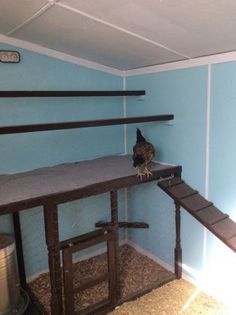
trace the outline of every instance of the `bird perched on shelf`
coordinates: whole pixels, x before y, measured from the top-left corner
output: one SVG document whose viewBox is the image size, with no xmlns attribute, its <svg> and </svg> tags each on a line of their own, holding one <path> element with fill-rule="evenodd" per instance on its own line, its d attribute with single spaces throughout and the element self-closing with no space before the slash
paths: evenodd
<svg viewBox="0 0 236 315">
<path fill-rule="evenodd" d="M 151 171 L 148 169 L 148 165 L 154 157 L 155 153 L 155 151 L 154 147 L 151 143 L 146 141 L 146 140 L 142 135 L 141 131 L 137 127 L 136 138 L 136 143 L 133 147 L 133 166 L 136 168 L 137 176 L 140 180 L 142 180 L 142 176 L 146 176 L 148 179 L 150 175 L 152 175 Z"/>
</svg>

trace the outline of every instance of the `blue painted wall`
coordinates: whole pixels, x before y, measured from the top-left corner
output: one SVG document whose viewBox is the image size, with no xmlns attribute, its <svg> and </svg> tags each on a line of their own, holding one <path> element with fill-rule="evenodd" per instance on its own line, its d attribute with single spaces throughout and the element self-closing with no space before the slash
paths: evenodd
<svg viewBox="0 0 236 315">
<path fill-rule="evenodd" d="M 210 155 L 209 194 L 210 198 L 214 198 L 215 203 L 221 208 L 232 216 L 236 221 L 236 198 L 235 194 L 236 188 L 235 176 L 236 146 L 235 138 L 236 132 L 236 125 L 235 121 L 236 109 L 236 62 L 231 62 L 212 66 L 211 113 L 211 125 L 210 132 L 211 136 L 210 147 Z"/>
<path fill-rule="evenodd" d="M 1 156 L 0 172 L 16 172 L 46 165 L 52 165 L 58 163 L 86 159 L 107 154 L 123 152 L 123 126 L 113 127 L 56 131 L 16 135 L 6 135 L 0 137 Z M 122 79 L 116 76 L 78 66 L 40 55 L 20 50 L 22 59 L 20 64 L 1 64 L 0 80 L 1 79 L 1 90 L 91 90 L 122 89 Z M 122 98 L 43 98 L 17 99 L 0 99 L 1 108 L 0 125 L 4 125 L 49 122 L 95 119 L 111 117 L 119 117 L 123 115 Z"/>
<path fill-rule="evenodd" d="M 183 165 L 183 178 L 191 185 L 203 193 L 205 188 L 205 149 L 206 127 L 207 81 L 207 67 L 193 68 L 135 76 L 127 78 L 127 88 L 145 89 L 147 95 L 135 105 L 132 100 L 128 100 L 127 109 L 127 115 L 174 114 L 173 126 L 163 123 L 154 123 L 140 126 L 144 136 L 154 144 L 157 151 L 156 157 L 159 161 Z M 175 227 L 174 223 L 175 217 L 173 201 L 157 188 L 156 183 L 130 189 L 128 208 L 132 209 L 129 213 L 131 220 L 143 220 L 150 224 L 150 229 L 141 231 L 131 231 L 129 235 L 131 240 L 138 243 L 167 263 L 173 265 L 173 252 L 175 237 Z M 182 221 L 182 235 L 183 257 L 185 264 L 197 269 L 201 269 L 203 256 L 203 228 L 185 212 L 183 212 Z M 128 128 L 130 153 L 135 140 L 135 126 Z"/>
<path fill-rule="evenodd" d="M 235 119 L 236 113 L 236 62 L 229 62 L 220 64 L 212 65 L 211 74 L 211 111 L 209 156 L 210 154 L 209 173 L 209 199 L 214 201 L 215 205 L 224 212 L 230 215 L 230 216 L 236 222 L 236 187 L 235 174 L 236 168 L 235 164 L 236 160 L 236 139 L 235 141 L 236 129 Z M 236 269 L 235 271 L 236 258 L 235 254 L 209 232 L 207 235 L 207 261 L 206 272 L 210 279 L 209 283 L 212 283 L 212 290 L 218 290 L 215 292 L 231 304 L 235 301 L 234 293 L 236 289 Z M 221 286 L 221 290 L 217 287 L 216 280 Z"/>
<path fill-rule="evenodd" d="M 175 115 L 173 126 L 163 123 L 154 123 L 142 126 L 143 135 L 154 144 L 157 150 L 156 160 L 183 165 L 183 178 L 203 195 L 208 191 L 208 197 L 221 211 L 229 214 L 233 220 L 236 220 L 236 198 L 235 165 L 236 157 L 235 142 L 236 126 L 235 122 L 236 106 L 236 62 L 229 62 L 214 65 L 177 70 L 136 76 L 127 78 L 127 88 L 146 88 L 147 95 L 144 99 L 135 105 L 132 100 L 128 100 L 127 111 L 129 115 L 150 114 L 161 114 L 170 113 Z M 182 227 L 181 231 L 183 252 L 184 272 L 201 283 L 203 287 L 231 304 L 235 299 L 233 295 L 236 289 L 235 254 L 187 213 L 182 209 Z M 147 221 L 150 225 L 150 229 L 141 231 L 136 230 L 129 233 L 130 240 L 140 245 L 167 263 L 173 265 L 173 252 L 175 235 L 174 212 L 173 202 L 152 183 L 130 189 L 128 203 L 130 220 L 136 220 Z M 129 151 L 131 152 L 135 139 L 135 127 L 128 127 Z M 207 106 L 211 106 L 208 126 L 210 131 L 209 140 L 207 144 Z M 209 173 L 207 173 L 206 145 L 209 151 Z"/>
<path fill-rule="evenodd" d="M 210 133 L 210 146 L 209 189 L 209 198 L 214 201 L 215 205 L 224 212 L 229 214 L 232 219 L 236 221 L 236 195 L 235 168 L 236 154 L 235 145 L 236 126 L 235 122 L 236 108 L 236 62 L 231 62 L 214 65 L 212 67 L 211 74 L 211 110 Z M 209 235 L 208 240 L 208 255 L 210 260 L 213 260 L 215 252 L 219 251 L 219 244 L 212 235 Z"/>
<path fill-rule="evenodd" d="M 119 154 L 124 152 L 124 141 L 123 126 L 109 126 L 111 127 L 89 128 L 60 131 L 42 132 L 11 135 L 1 135 L 0 140 L 0 174 L 18 172 L 35 168 L 63 163 L 95 158 L 95 157 L 113 154 Z M 121 77 L 90 69 L 6 45 L 1 45 L 1 49 L 17 49 L 21 54 L 21 62 L 17 64 L 0 64 L 0 74 L 1 90 L 121 90 L 123 82 Z M 123 116 L 123 97 L 111 98 L 32 98 L 0 99 L 0 126 L 10 125 L 97 119 L 119 117 Z M 82 201 L 65 204 L 60 207 L 60 216 L 61 238 L 73 236 L 91 230 L 98 219 L 108 219 L 110 213 L 109 208 L 109 195 L 105 195 L 94 197 Z M 23 228 L 23 236 L 27 276 L 47 268 L 47 261 L 44 236 L 42 208 L 36 208 L 31 211 L 23 211 L 21 217 Z M 12 232 L 11 219 L 8 215 L 0 217 L 0 232 Z M 121 191 L 119 195 L 120 206 L 123 211 L 123 195 Z M 120 214 L 121 220 L 123 216 L 122 210 Z"/>
</svg>

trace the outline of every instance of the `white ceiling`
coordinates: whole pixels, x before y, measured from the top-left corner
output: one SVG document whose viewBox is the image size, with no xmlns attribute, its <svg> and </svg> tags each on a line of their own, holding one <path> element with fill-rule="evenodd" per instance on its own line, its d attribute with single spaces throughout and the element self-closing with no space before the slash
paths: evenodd
<svg viewBox="0 0 236 315">
<path fill-rule="evenodd" d="M 121 70 L 126 70 L 167 63 L 236 50 L 236 0 L 230 0 L 57 0 L 0 0 L 0 33 L 6 37 L 18 39 L 44 47 L 76 57 Z"/>
</svg>

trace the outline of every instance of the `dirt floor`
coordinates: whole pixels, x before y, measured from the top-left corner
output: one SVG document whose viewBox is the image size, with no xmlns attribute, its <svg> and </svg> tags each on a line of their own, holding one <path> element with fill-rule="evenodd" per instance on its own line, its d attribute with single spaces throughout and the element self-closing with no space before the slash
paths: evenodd
<svg viewBox="0 0 236 315">
<path fill-rule="evenodd" d="M 228 310 L 226 306 L 222 304 L 218 301 L 202 292 L 199 292 L 196 287 L 182 279 L 180 280 L 174 280 L 134 301 L 125 303 L 118 307 L 108 315 L 154 315 L 234 315 Z"/>
</svg>

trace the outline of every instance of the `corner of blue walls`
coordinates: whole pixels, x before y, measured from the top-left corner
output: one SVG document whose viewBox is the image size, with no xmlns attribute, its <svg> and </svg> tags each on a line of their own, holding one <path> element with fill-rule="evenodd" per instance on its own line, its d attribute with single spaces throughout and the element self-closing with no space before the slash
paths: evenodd
<svg viewBox="0 0 236 315">
<path fill-rule="evenodd" d="M 207 85 L 207 66 L 191 68 L 127 77 L 127 89 L 135 88 L 146 90 L 146 95 L 144 99 L 135 105 L 132 99 L 127 102 L 127 115 L 143 115 L 174 114 L 174 123 L 171 125 L 160 123 L 142 124 L 141 128 L 145 137 L 153 143 L 157 152 L 155 159 L 162 162 L 180 165 L 184 168 L 182 175 L 185 181 L 200 191 L 204 193 L 205 185 L 206 129 Z M 129 235 L 130 239 L 146 249 L 168 264 L 173 265 L 173 258 L 175 238 L 175 224 L 174 220 L 175 212 L 173 201 L 159 190 L 155 184 L 149 184 L 144 188 L 142 184 L 137 190 L 130 190 L 129 205 L 132 209 L 129 219 L 147 221 L 150 225 L 150 229 L 142 231 L 132 231 Z M 183 210 L 182 215 L 182 235 L 183 257 L 185 263 L 193 268 L 200 269 L 202 265 L 203 253 L 202 247 L 203 243 L 203 228 Z M 128 127 L 128 147 L 130 153 L 135 140 L 135 126 Z"/>
</svg>

